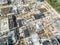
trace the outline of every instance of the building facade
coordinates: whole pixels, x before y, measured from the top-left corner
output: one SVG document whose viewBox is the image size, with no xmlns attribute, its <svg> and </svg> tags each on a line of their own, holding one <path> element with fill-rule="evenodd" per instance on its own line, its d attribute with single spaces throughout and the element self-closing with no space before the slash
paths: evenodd
<svg viewBox="0 0 60 45">
<path fill-rule="evenodd" d="M 18 41 L 19 40 L 19 30 L 17 26 L 17 23 L 16 23 L 16 17 L 14 15 L 11 15 L 12 16 L 6 17 L 6 18 L 3 18 L 2 19 L 0 18 L 0 37 L 1 39 L 6 38 L 7 41 L 5 41 L 3 40 L 3 42 L 6 42 L 7 43 L 7 45 L 12 45 L 17 42 L 16 41 Z M 1 44 L 2 44 L 2 41 L 0 41 Z M 2 38 L 1 37 L 2 37 Z"/>
</svg>

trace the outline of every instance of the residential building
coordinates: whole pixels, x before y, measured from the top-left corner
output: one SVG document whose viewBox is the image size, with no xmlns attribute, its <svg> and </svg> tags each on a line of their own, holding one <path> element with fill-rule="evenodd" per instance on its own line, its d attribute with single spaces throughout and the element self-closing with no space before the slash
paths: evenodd
<svg viewBox="0 0 60 45">
<path fill-rule="evenodd" d="M 3 36 L 7 36 L 5 37 L 7 41 L 8 39 L 7 43 L 11 45 L 13 45 L 13 43 L 15 43 L 19 38 L 19 30 L 17 26 L 16 19 L 17 18 L 13 15 L 10 15 L 10 16 L 2 18 L 0 18 L 0 34 L 1 32 L 0 36 L 2 37 Z M 11 41 L 12 41 L 12 42 L 11 43 Z"/>
<path fill-rule="evenodd" d="M 5 19 L 0 18 L 0 33 L 2 34 L 8 31 L 9 31 L 9 27 L 8 18 L 3 18 Z"/>
</svg>

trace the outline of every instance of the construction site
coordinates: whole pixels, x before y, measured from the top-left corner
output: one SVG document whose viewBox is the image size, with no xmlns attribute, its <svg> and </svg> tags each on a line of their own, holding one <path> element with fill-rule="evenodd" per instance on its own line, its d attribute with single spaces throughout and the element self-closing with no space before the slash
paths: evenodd
<svg viewBox="0 0 60 45">
<path fill-rule="evenodd" d="M 0 45 L 60 45 L 60 14 L 45 0 L 0 0 Z"/>
</svg>

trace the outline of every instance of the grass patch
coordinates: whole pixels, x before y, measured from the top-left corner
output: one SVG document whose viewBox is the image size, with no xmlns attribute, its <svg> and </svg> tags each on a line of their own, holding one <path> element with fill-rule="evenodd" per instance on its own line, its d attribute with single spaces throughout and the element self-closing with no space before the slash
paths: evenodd
<svg viewBox="0 0 60 45">
<path fill-rule="evenodd" d="M 46 0 L 48 3 L 60 13 L 60 4 L 58 4 L 57 0 Z M 59 7 L 59 8 L 58 9 L 58 7 Z"/>
</svg>

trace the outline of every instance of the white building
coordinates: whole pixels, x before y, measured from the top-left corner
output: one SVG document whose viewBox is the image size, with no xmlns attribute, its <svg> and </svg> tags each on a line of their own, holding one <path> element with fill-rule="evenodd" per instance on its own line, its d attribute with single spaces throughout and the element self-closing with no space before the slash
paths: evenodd
<svg viewBox="0 0 60 45">
<path fill-rule="evenodd" d="M 35 33 L 31 35 L 32 41 L 34 44 L 35 45 L 40 45 L 39 41 L 39 37 L 37 33 Z"/>
<path fill-rule="evenodd" d="M 8 18 L 1 19 L 0 17 L 0 33 L 2 33 L 2 34 L 8 31 L 9 31 L 9 29 Z"/>
<path fill-rule="evenodd" d="M 43 27 L 42 22 L 37 22 L 36 25 L 36 32 L 38 32 L 42 31 Z"/>
<path fill-rule="evenodd" d="M 0 0 L 0 4 L 7 4 L 7 0 Z"/>
<path fill-rule="evenodd" d="M 13 31 L 10 31 L 10 28 L 9 28 L 9 21 L 7 17 L 6 18 L 4 17 L 4 18 L 2 18 L 0 17 L 0 35 L 2 38 L 11 37 L 12 39 L 11 40 L 13 40 L 13 43 L 15 43 L 16 42 L 16 39 L 15 39 L 15 33 L 14 30 Z M 7 41 L 9 38 L 7 38 Z M 6 37 L 3 37 L 6 36 Z M 8 41 L 8 42 L 10 42 Z M 3 34 L 4 34 L 4 35 Z M 2 35 L 3 35 L 3 36 Z"/>
</svg>

